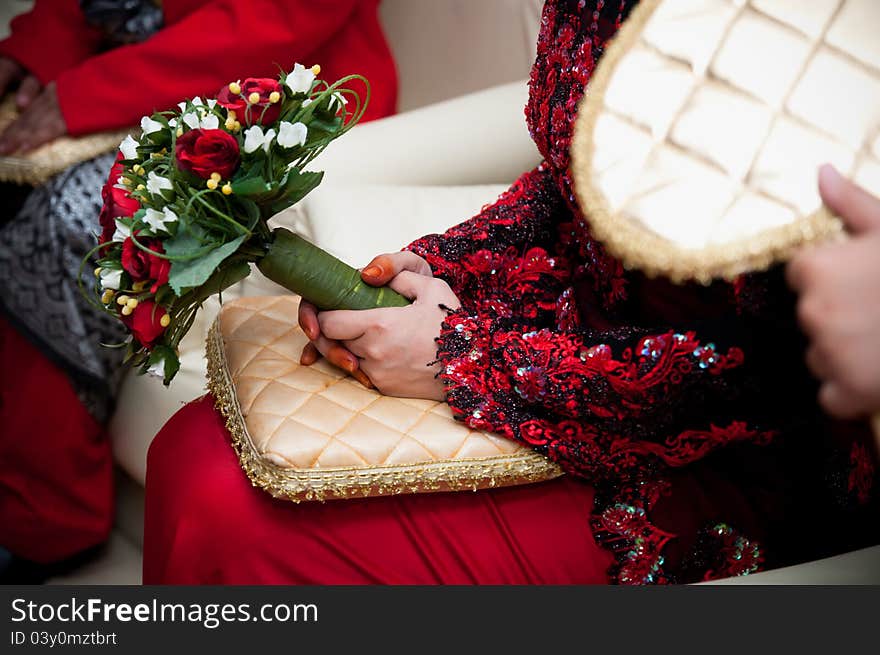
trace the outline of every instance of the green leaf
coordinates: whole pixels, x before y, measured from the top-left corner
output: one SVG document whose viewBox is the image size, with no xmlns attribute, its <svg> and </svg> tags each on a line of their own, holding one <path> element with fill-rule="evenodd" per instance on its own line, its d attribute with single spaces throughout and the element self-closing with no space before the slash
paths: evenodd
<svg viewBox="0 0 880 655">
<path fill-rule="evenodd" d="M 219 293 L 247 277 L 250 273 L 251 269 L 247 261 L 239 260 L 219 268 L 205 283 L 200 286 L 194 298 L 194 302 L 200 303 L 216 293 Z"/>
<path fill-rule="evenodd" d="M 163 372 L 163 384 L 167 387 L 179 370 L 180 364 L 177 354 L 173 348 L 160 344 L 153 347 L 147 360 L 143 365 L 142 369 L 142 373 L 146 373 L 150 367 L 164 360 Z"/>
<path fill-rule="evenodd" d="M 324 172 L 301 172 L 291 168 L 280 186 L 278 198 L 270 205 L 270 215 L 273 215 L 295 204 L 304 198 L 307 194 L 321 183 Z"/>
<path fill-rule="evenodd" d="M 252 200 L 245 198 L 239 198 L 237 203 L 243 210 L 248 219 L 247 226 L 249 230 L 253 231 L 261 217 L 259 206 Z"/>
<path fill-rule="evenodd" d="M 212 274 L 221 262 L 229 256 L 236 252 L 248 235 L 241 235 L 235 239 L 214 249 L 205 255 L 196 259 L 185 261 L 172 261 L 169 277 L 169 283 L 173 290 L 179 295 L 183 294 L 183 289 L 197 287 L 205 282 Z"/>
<path fill-rule="evenodd" d="M 262 177 L 247 177 L 240 180 L 233 181 L 231 185 L 234 194 L 244 197 L 251 196 L 259 196 L 272 191 L 272 186 L 265 181 Z"/>
</svg>

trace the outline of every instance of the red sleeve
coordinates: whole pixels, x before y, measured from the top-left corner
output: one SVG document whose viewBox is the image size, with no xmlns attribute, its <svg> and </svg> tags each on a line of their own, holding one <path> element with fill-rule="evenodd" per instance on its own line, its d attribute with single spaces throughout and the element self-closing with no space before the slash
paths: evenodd
<svg viewBox="0 0 880 655">
<path fill-rule="evenodd" d="M 126 127 L 135 124 L 142 115 L 172 107 L 182 99 L 196 95 L 214 95 L 225 82 L 248 76 L 275 76 L 279 65 L 289 69 L 297 58 L 304 59 L 345 24 L 358 4 L 358 0 L 215 0 L 161 30 L 145 42 L 121 47 L 95 57 L 60 75 L 57 81 L 59 102 L 70 134 L 77 135 L 100 130 Z"/>
<path fill-rule="evenodd" d="M 536 308 L 553 309 L 558 296 L 570 282 L 571 270 L 568 259 L 560 249 L 558 219 L 563 215 L 558 189 L 549 171 L 542 165 L 532 171 L 525 173 L 494 203 L 485 207 L 478 215 L 450 229 L 442 235 L 434 234 L 420 238 L 405 248 L 424 258 L 430 264 L 434 276 L 445 280 L 463 305 L 475 307 L 484 299 L 491 305 L 496 305 L 504 298 L 509 310 L 535 315 Z M 527 296 L 513 297 L 506 288 L 518 282 L 524 284 L 528 291 Z M 534 257 L 522 257 L 527 249 Z M 516 303 L 516 308 L 510 307 L 511 302 Z"/>
<path fill-rule="evenodd" d="M 93 54 L 100 45 L 101 37 L 99 32 L 87 24 L 77 0 L 37 0 L 32 10 L 13 19 L 10 25 L 12 34 L 0 43 L 0 54 L 14 59 L 45 84 L 54 79 L 63 71 L 80 63 Z"/>
<path fill-rule="evenodd" d="M 497 432 L 548 455 L 570 472 L 597 482 L 626 476 L 657 464 L 680 466 L 702 458 L 716 448 L 733 441 L 770 439 L 771 433 L 718 411 L 718 425 L 701 425 L 692 409 L 696 405 L 726 405 L 733 376 L 742 375 L 743 350 L 719 347 L 732 328 L 729 316 L 678 332 L 664 324 L 600 330 L 558 329 L 577 265 L 585 259 L 569 238 L 571 216 L 549 171 L 541 167 L 522 176 L 501 198 L 474 218 L 440 235 L 425 236 L 407 247 L 427 260 L 436 276 L 448 282 L 463 306 L 445 319 L 437 345 L 448 402 L 457 418 L 475 429 Z"/>
</svg>

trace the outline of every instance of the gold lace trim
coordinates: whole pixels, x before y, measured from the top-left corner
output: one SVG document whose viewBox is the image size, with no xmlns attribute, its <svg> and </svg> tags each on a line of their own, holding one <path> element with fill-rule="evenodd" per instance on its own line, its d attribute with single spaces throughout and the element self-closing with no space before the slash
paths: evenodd
<svg viewBox="0 0 880 655">
<path fill-rule="evenodd" d="M 261 488 L 276 497 L 298 502 L 305 500 L 324 500 L 415 493 L 473 490 L 527 484 L 553 479 L 564 474 L 559 466 L 534 451 L 526 450 L 515 454 L 394 466 L 299 469 L 279 466 L 265 459 L 255 446 L 248 432 L 228 368 L 218 315 L 207 338 L 208 388 L 215 398 L 215 405 L 223 415 L 241 465 L 254 486 Z"/>
<path fill-rule="evenodd" d="M 619 62 L 637 42 L 647 22 L 662 0 L 642 0 L 621 27 L 607 48 L 591 78 L 579 107 L 571 148 L 572 171 L 577 199 L 590 225 L 593 236 L 605 245 L 608 251 L 627 267 L 639 269 L 651 276 L 662 275 L 676 282 L 696 280 L 707 285 L 715 277 L 731 279 L 743 273 L 765 270 L 775 263 L 788 260 L 801 246 L 843 237 L 843 223 L 825 207 L 785 225 L 769 229 L 756 235 L 719 245 L 711 245 L 698 250 L 683 248 L 613 212 L 604 195 L 593 183 L 594 132 L 597 120 L 604 107 L 604 95 Z"/>
</svg>

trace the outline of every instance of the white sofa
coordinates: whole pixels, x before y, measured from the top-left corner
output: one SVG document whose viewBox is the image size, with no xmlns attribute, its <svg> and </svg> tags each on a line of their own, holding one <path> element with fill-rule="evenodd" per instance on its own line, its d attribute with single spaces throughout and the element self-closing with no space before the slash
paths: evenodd
<svg viewBox="0 0 880 655">
<path fill-rule="evenodd" d="M 540 158 L 526 131 L 523 115 L 527 92 L 525 82 L 533 57 L 542 0 L 383 0 L 382 20 L 399 65 L 400 115 L 358 127 L 328 150 L 313 166 L 327 171 L 325 182 L 301 204 L 276 218 L 277 223 L 292 227 L 353 265 L 362 266 L 375 253 L 395 250 L 422 234 L 440 231 L 472 215 L 495 198 L 519 173 L 534 166 Z M 220 305 L 214 299 L 208 303 L 181 348 L 181 371 L 169 389 L 153 378 L 128 375 L 121 390 L 118 407 L 109 427 L 119 471 L 118 516 L 115 531 L 103 556 L 82 569 L 53 582 L 100 583 L 139 583 L 146 452 L 155 433 L 182 404 L 204 393 L 203 338 Z M 880 582 L 880 547 L 798 567 L 757 575 L 743 582 L 795 583 Z M 285 292 L 255 273 L 226 296 Z"/>
</svg>

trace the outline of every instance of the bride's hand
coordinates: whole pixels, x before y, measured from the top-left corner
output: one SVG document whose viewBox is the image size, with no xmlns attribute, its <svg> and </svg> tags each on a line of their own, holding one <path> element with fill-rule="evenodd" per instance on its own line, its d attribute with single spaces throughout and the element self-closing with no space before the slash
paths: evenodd
<svg viewBox="0 0 880 655">
<path fill-rule="evenodd" d="M 337 341 L 326 337 L 321 332 L 316 307 L 310 303 L 303 301 L 300 306 L 299 315 L 299 324 L 311 341 L 303 350 L 300 362 L 304 365 L 311 365 L 323 354 L 331 363 L 347 371 L 366 386 L 371 386 L 370 381 L 360 368 L 358 358 Z M 405 251 L 376 256 L 362 271 L 361 276 L 364 281 L 374 286 L 381 286 L 386 284 L 399 273 L 406 271 L 431 278 L 432 272 L 426 261 L 417 255 Z"/>
</svg>

